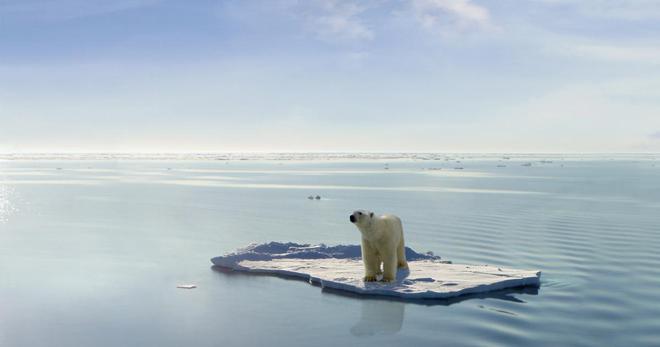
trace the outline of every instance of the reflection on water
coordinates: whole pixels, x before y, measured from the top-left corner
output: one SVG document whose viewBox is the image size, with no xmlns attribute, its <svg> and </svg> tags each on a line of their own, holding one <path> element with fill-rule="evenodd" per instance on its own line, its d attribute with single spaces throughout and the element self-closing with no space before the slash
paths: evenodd
<svg viewBox="0 0 660 347">
<path fill-rule="evenodd" d="M 350 330 L 351 334 L 355 336 L 371 336 L 379 334 L 395 334 L 401 330 L 403 323 L 405 312 L 405 304 L 401 302 L 381 300 L 363 300 L 361 307 L 361 318 Z"/>
<path fill-rule="evenodd" d="M 375 186 L 329 185 L 309 184 L 305 185 L 297 184 L 285 184 L 245 183 L 225 182 L 219 181 L 199 180 L 181 179 L 179 180 L 169 180 L 153 181 L 150 183 L 157 183 L 178 185 L 204 187 L 227 188 L 267 189 L 279 189 L 286 190 L 290 189 L 303 190 L 341 190 L 356 191 L 360 190 L 371 191 L 390 191 L 413 192 L 428 192 L 465 193 L 495 194 L 538 195 L 543 195 L 548 194 L 543 192 L 518 190 L 490 189 L 462 188 L 440 187 L 408 186 Z"/>
</svg>

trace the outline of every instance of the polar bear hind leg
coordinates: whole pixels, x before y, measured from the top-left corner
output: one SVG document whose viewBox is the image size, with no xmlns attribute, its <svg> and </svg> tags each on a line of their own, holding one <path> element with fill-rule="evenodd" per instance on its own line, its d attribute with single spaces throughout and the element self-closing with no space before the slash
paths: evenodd
<svg viewBox="0 0 660 347">
<path fill-rule="evenodd" d="M 405 254 L 405 249 L 404 242 L 405 241 L 401 240 L 397 248 L 397 260 L 398 260 L 397 264 L 398 268 L 402 268 L 404 269 L 408 268 L 408 266 Z"/>
</svg>

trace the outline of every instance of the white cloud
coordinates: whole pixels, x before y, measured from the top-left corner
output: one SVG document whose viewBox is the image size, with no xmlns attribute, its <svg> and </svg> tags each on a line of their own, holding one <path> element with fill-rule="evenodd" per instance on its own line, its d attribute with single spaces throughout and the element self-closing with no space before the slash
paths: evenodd
<svg viewBox="0 0 660 347">
<path fill-rule="evenodd" d="M 475 4 L 470 0 L 411 0 L 413 10 L 418 21 L 427 29 L 442 28 L 446 28 L 450 27 L 465 30 L 471 27 L 486 28 L 491 26 L 489 10 L 484 7 Z"/>
<path fill-rule="evenodd" d="M 312 2 L 314 8 L 309 8 L 304 14 L 307 23 L 310 30 L 314 32 L 319 38 L 329 40 L 352 41 L 369 40 L 374 37 L 374 33 L 364 22 L 360 15 L 368 8 L 353 1 L 329 0 Z"/>
<path fill-rule="evenodd" d="M 349 1 L 341 1 L 333 0 L 331 1 L 323 1 L 320 5 L 320 13 L 311 19 L 311 24 L 313 29 L 320 37 L 328 39 L 355 40 L 369 40 L 373 38 L 374 34 L 366 25 L 362 20 L 359 15 L 367 9 L 365 7 Z"/>
<path fill-rule="evenodd" d="M 221 13 L 246 22 L 250 24 L 281 20 L 300 25 L 305 33 L 323 41 L 345 44 L 358 43 L 373 40 L 381 31 L 388 31 L 397 19 L 403 19 L 432 30 L 447 34 L 467 31 L 476 28 L 481 29 L 494 28 L 490 20 L 490 11 L 485 7 L 475 4 L 473 0 L 274 0 L 265 2 L 237 0 L 227 1 L 221 5 Z"/>
<path fill-rule="evenodd" d="M 278 23 L 284 22 L 298 26 L 307 34 L 322 40 L 337 43 L 345 43 L 358 42 L 372 39 L 375 35 L 373 30 L 365 22 L 363 17 L 366 11 L 377 5 L 382 5 L 383 3 L 370 0 L 275 0 L 261 1 L 228 0 L 221 2 L 219 14 L 243 21 L 247 25 L 257 25 L 265 23 Z"/>
<path fill-rule="evenodd" d="M 391 0 L 312 0 L 302 1 L 282 0 L 285 8 L 304 21 L 307 29 L 320 39 L 327 41 L 340 42 L 359 42 L 373 39 L 383 24 L 382 20 L 378 26 L 369 25 L 368 20 L 369 11 L 378 12 L 382 10 L 388 10 L 394 13 L 404 14 L 427 29 L 449 34 L 467 31 L 474 28 L 483 29 L 493 27 L 488 9 L 475 3 L 471 0 L 407 0 L 403 1 Z M 398 12 L 402 5 L 407 11 Z"/>
</svg>

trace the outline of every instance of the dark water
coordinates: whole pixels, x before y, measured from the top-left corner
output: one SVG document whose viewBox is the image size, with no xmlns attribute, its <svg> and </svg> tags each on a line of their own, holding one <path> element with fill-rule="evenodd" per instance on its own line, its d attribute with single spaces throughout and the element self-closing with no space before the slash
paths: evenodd
<svg viewBox="0 0 660 347">
<path fill-rule="evenodd" d="M 497 168 L 498 160 L 462 160 L 463 170 L 453 170 L 458 164 L 442 161 L 391 161 L 386 171 L 382 161 L 344 162 L 150 161 L 0 161 L 0 346 L 266 346 L 476 345 L 660 346 L 660 166 L 652 160 L 559 159 L 526 167 L 514 159 Z M 358 233 L 346 218 L 356 208 L 399 214 L 403 220 L 408 245 L 419 251 L 431 250 L 453 262 L 480 263 L 543 270 L 541 289 L 507 292 L 447 302 L 408 303 L 346 296 L 301 282 L 271 277 L 231 274 L 213 270 L 208 259 L 249 243 L 275 240 L 330 244 L 359 242 Z M 196 283 L 197 290 L 176 289 L 179 283 Z M 306 199 L 309 194 L 322 195 L 320 202 Z M 442 166 L 437 172 L 422 169 Z"/>
</svg>

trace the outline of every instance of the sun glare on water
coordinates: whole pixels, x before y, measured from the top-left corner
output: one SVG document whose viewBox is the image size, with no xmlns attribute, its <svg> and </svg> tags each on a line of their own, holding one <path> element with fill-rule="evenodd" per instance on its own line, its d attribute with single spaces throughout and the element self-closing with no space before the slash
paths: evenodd
<svg viewBox="0 0 660 347">
<path fill-rule="evenodd" d="M 0 223 L 6 223 L 11 215 L 16 209 L 11 200 L 11 196 L 13 195 L 13 190 L 9 187 L 5 185 L 0 185 Z"/>
</svg>

